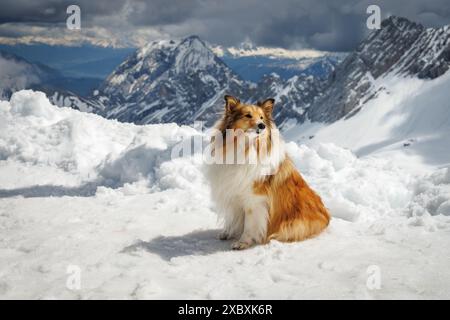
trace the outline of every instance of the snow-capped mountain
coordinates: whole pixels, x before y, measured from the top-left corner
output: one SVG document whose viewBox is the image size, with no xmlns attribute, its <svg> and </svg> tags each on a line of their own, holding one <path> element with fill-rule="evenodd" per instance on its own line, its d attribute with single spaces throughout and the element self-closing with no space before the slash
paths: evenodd
<svg viewBox="0 0 450 320">
<path fill-rule="evenodd" d="M 138 50 L 118 67 L 106 80 L 100 88 L 98 97 L 103 97 L 107 106 L 104 115 L 108 118 L 113 118 L 126 122 L 132 122 L 140 124 L 147 123 L 174 122 L 181 124 L 192 124 L 194 120 L 201 120 L 212 121 L 215 116 L 215 108 L 223 105 L 223 97 L 226 93 L 244 97 L 246 85 L 229 67 L 214 54 L 202 40 L 194 35 L 179 41 L 156 41 Z"/>
<path fill-rule="evenodd" d="M 382 22 L 381 29 L 373 31 L 366 40 L 361 42 L 357 49 L 349 55 L 336 69 L 329 78 L 323 93 L 309 110 L 308 117 L 311 121 L 322 122 L 332 122 L 344 117 L 352 116 L 368 101 L 378 95 L 381 91 L 390 89 L 382 86 L 374 86 L 374 81 L 389 76 L 412 77 L 431 79 L 441 76 L 449 68 L 450 60 L 450 30 L 449 26 L 436 29 L 430 28 L 425 28 L 421 25 L 399 17 L 392 16 Z"/>
</svg>

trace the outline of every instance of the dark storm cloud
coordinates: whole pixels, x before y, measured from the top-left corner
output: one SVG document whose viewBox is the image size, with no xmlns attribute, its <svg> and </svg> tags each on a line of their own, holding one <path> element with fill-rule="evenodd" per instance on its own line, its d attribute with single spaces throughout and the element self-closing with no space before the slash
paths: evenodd
<svg viewBox="0 0 450 320">
<path fill-rule="evenodd" d="M 125 1 L 119 0 L 79 0 L 77 1 L 69 0 L 0 0 L 0 23 L 15 22 L 30 22 L 47 23 L 64 22 L 67 16 L 66 12 L 67 6 L 74 4 L 80 6 L 86 14 L 86 18 L 90 19 L 96 16 L 114 15 L 117 11 L 122 9 L 125 4 Z"/>
<path fill-rule="evenodd" d="M 366 16 L 364 8 L 363 14 L 359 13 L 348 12 L 345 8 L 332 3 L 331 4 L 321 3 L 317 1 L 302 1 L 301 5 L 296 1 L 286 1 L 286 6 L 274 12 L 267 14 L 262 28 L 256 30 L 250 37 L 256 39 L 257 42 L 263 45 L 289 47 L 294 47 L 298 44 L 304 44 L 307 46 L 323 50 L 344 51 L 354 47 L 365 31 L 365 24 Z"/>
<path fill-rule="evenodd" d="M 450 23 L 450 0 L 338 0 L 274 0 L 270 1 L 252 0 L 138 0 L 121 1 L 117 0 L 94 0 L 68 1 L 46 0 L 35 1 L 25 0 L 1 0 L 0 24 L 5 22 L 50 24 L 63 21 L 67 17 L 65 10 L 70 3 L 80 5 L 85 23 L 105 28 L 120 27 L 122 31 L 128 28 L 132 33 L 135 28 L 146 27 L 174 37 L 181 37 L 192 34 L 197 34 L 210 42 L 226 45 L 236 45 L 245 40 L 249 40 L 258 45 L 273 46 L 289 48 L 311 48 L 336 51 L 345 51 L 353 49 L 368 32 L 365 22 L 368 16 L 365 9 L 372 3 L 380 6 L 383 18 L 392 15 L 400 15 L 429 26 L 440 26 Z"/>
<path fill-rule="evenodd" d="M 140 0 L 132 1 L 132 2 L 127 16 L 132 24 L 137 25 L 143 25 L 154 26 L 172 24 L 180 23 L 189 19 L 194 15 L 194 11 L 198 9 L 202 4 L 202 2 L 197 0 L 154 0 L 148 1 Z"/>
</svg>

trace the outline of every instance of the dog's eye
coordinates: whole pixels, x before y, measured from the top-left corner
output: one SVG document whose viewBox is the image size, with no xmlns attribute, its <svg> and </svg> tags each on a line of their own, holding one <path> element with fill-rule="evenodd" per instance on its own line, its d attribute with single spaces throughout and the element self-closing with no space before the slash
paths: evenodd
<svg viewBox="0 0 450 320">
<path fill-rule="evenodd" d="M 248 118 L 252 118 L 252 115 L 250 114 L 244 115 Z"/>
<path fill-rule="evenodd" d="M 261 119 L 263 119 L 262 115 L 260 118 Z"/>
</svg>

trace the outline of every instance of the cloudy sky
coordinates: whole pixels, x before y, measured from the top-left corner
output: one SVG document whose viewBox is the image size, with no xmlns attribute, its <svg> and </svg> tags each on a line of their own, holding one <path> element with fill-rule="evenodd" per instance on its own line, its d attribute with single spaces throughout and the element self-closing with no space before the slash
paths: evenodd
<svg viewBox="0 0 450 320">
<path fill-rule="evenodd" d="M 403 16 L 431 27 L 450 24 L 450 0 L 387 0 L 383 1 L 367 0 L 234 0 L 74 0 L 0 0 L 0 43 L 18 43 L 41 42 L 55 44 L 75 45 L 83 41 L 101 45 L 126 46 L 138 46 L 152 40 L 164 38 L 177 38 L 195 34 L 212 43 L 227 46 L 235 46 L 245 41 L 250 41 L 256 45 L 292 49 L 300 49 L 304 48 L 333 51 L 347 51 L 353 49 L 368 32 L 365 22 L 368 16 L 366 9 L 371 4 L 380 5 L 382 17 L 393 15 Z M 67 30 L 65 21 L 67 17 L 66 8 L 71 4 L 78 4 L 81 9 L 81 31 Z"/>
</svg>

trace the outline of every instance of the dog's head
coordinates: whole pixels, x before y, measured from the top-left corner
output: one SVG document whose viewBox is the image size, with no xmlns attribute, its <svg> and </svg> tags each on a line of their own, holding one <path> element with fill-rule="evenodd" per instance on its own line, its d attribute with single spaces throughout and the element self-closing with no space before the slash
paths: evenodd
<svg viewBox="0 0 450 320">
<path fill-rule="evenodd" d="M 260 135 L 270 133 L 270 131 L 274 125 L 272 114 L 274 103 L 274 99 L 267 99 L 262 102 L 258 102 L 257 104 L 249 104 L 241 103 L 239 99 L 229 95 L 224 96 L 225 101 L 224 129 L 228 129 L 241 130 L 246 133 Z"/>
</svg>

